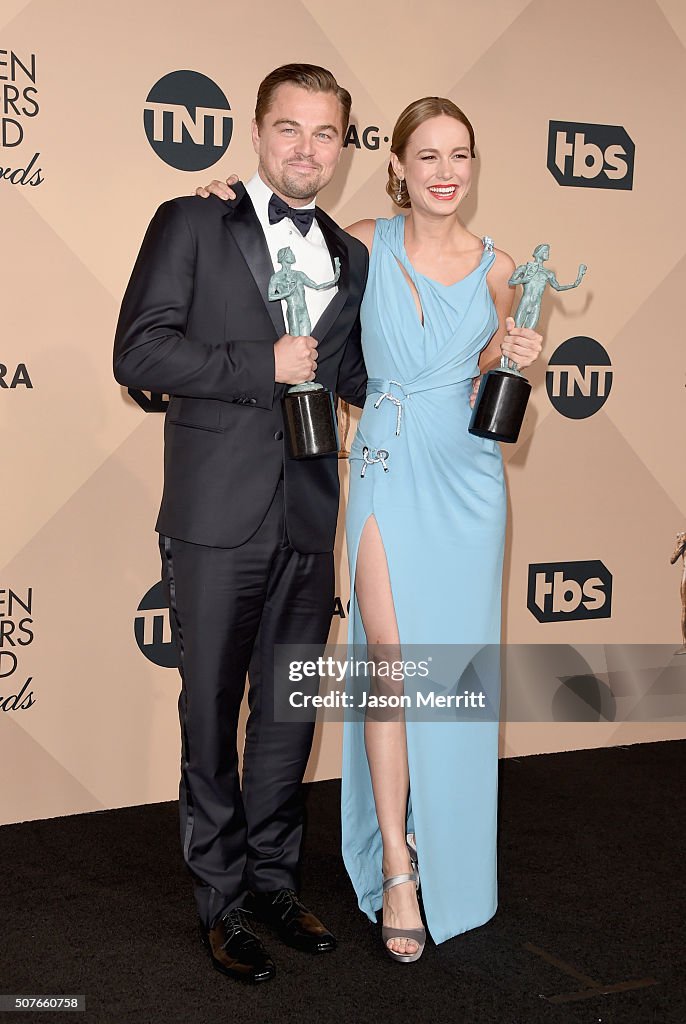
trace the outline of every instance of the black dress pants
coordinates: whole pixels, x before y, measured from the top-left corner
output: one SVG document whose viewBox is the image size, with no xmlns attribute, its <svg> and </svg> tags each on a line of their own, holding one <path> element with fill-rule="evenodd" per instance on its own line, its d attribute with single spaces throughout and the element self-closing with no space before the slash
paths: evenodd
<svg viewBox="0 0 686 1024">
<path fill-rule="evenodd" d="M 290 546 L 285 527 L 282 479 L 262 524 L 249 541 L 236 548 L 213 548 L 160 536 L 163 573 L 169 603 L 172 632 L 179 654 L 181 678 L 179 705 L 181 736 L 180 826 L 184 859 L 193 874 L 198 911 L 204 925 L 209 928 L 225 910 L 243 905 L 248 891 L 260 892 L 297 885 L 296 877 L 303 826 L 302 781 L 312 743 L 313 723 L 274 721 L 274 688 L 290 686 L 287 678 L 274 678 L 274 645 L 292 643 L 325 644 L 330 626 L 334 594 L 333 553 L 301 554 Z M 249 676 L 249 712 L 243 758 L 242 786 L 238 773 L 237 724 L 248 672 Z"/>
</svg>

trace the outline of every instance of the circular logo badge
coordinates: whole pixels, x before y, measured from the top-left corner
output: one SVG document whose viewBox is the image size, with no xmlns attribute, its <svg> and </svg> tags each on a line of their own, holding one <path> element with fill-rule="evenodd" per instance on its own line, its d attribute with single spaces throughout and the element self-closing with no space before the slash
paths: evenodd
<svg viewBox="0 0 686 1024">
<path fill-rule="evenodd" d="M 161 667 L 170 668 L 178 668 L 178 659 L 176 649 L 172 639 L 168 607 L 162 582 L 160 581 L 148 591 L 140 602 L 134 622 L 134 635 L 139 648 L 148 660 Z"/>
<path fill-rule="evenodd" d="M 546 387 L 549 399 L 557 411 L 568 418 L 581 419 L 594 415 L 603 406 L 611 390 L 613 374 L 610 357 L 601 344 L 592 338 L 581 336 L 568 339 L 557 348 L 549 360 L 546 376 Z"/>
<path fill-rule="evenodd" d="M 222 91 L 212 80 L 197 72 L 185 70 L 170 73 L 159 80 L 148 94 L 144 110 L 144 128 L 151 147 L 164 162 L 180 170 L 195 171 L 206 169 L 216 163 L 226 151 L 232 136 L 233 123 L 228 100 Z"/>
</svg>

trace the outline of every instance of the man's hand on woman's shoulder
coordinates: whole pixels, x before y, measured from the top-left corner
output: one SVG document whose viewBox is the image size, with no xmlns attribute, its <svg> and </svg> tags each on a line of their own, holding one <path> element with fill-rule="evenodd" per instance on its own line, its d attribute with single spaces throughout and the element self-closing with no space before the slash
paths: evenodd
<svg viewBox="0 0 686 1024">
<path fill-rule="evenodd" d="M 232 200 L 236 198 L 236 194 L 231 187 L 237 183 L 240 179 L 236 174 L 231 174 L 224 183 L 216 179 L 206 186 L 200 186 L 195 190 L 195 195 L 201 198 L 207 198 L 212 194 L 223 200 Z"/>
</svg>

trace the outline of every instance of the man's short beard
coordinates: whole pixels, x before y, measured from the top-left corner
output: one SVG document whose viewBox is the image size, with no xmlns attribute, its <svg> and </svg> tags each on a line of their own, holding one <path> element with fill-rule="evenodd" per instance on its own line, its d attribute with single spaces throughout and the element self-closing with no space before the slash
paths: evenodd
<svg viewBox="0 0 686 1024">
<path fill-rule="evenodd" d="M 301 200 L 309 200 L 313 199 L 323 186 L 321 171 L 317 173 L 316 178 L 312 181 L 303 181 L 301 177 L 295 175 L 291 176 L 286 169 L 281 176 L 281 181 L 277 183 L 284 195 L 290 198 Z"/>
</svg>

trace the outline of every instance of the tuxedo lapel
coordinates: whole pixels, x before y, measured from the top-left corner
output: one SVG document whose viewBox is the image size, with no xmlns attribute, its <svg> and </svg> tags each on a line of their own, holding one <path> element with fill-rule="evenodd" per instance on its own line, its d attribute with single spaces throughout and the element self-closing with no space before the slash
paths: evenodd
<svg viewBox="0 0 686 1024">
<path fill-rule="evenodd" d="M 317 208 L 316 215 L 317 222 L 324 236 L 332 260 L 338 255 L 341 265 L 341 269 L 337 292 L 312 328 L 312 336 L 322 342 L 341 312 L 348 296 L 350 285 L 350 271 L 348 250 L 342 238 L 339 230 L 328 216 Z"/>
<path fill-rule="evenodd" d="M 261 225 L 256 215 L 250 199 L 242 184 L 238 184 L 233 187 L 238 199 L 229 207 L 224 219 L 224 223 L 236 242 L 255 281 L 275 329 L 278 339 L 286 333 L 281 302 L 267 300 L 269 281 L 274 271 L 271 258 Z"/>
</svg>

